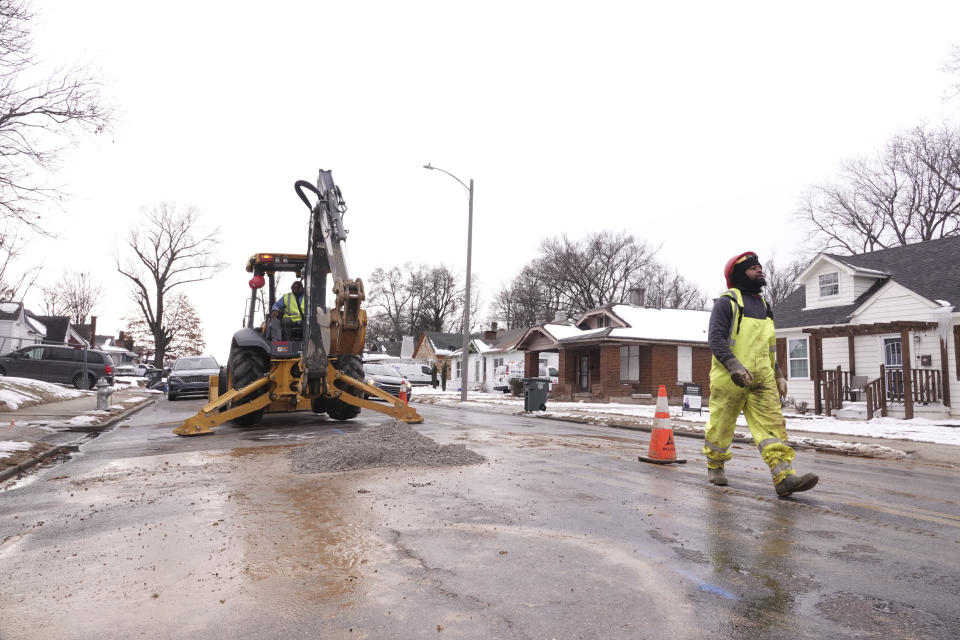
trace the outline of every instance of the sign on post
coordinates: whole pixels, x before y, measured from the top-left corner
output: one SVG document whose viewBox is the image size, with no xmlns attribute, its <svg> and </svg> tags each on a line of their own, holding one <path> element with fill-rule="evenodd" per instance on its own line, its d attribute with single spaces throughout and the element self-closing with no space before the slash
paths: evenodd
<svg viewBox="0 0 960 640">
<path fill-rule="evenodd" d="M 683 383 L 683 411 L 695 411 L 702 416 L 702 390 L 701 385 L 690 383 Z"/>
</svg>

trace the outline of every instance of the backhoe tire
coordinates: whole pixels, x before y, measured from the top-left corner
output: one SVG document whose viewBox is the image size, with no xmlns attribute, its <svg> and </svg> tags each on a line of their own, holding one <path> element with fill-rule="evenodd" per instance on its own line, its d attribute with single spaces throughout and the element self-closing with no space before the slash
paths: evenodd
<svg viewBox="0 0 960 640">
<path fill-rule="evenodd" d="M 240 389 L 260 378 L 268 372 L 270 364 L 269 356 L 262 349 L 245 347 L 234 347 L 230 353 L 228 361 L 229 376 L 231 377 L 233 389 Z M 237 426 L 246 427 L 253 426 L 261 422 L 265 409 L 260 409 L 251 413 L 232 419 L 231 423 Z M 258 389 L 251 396 L 231 405 L 236 406 L 250 401 L 268 391 L 269 384 Z"/>
<path fill-rule="evenodd" d="M 360 408 L 337 399 L 326 399 L 325 406 L 326 413 L 332 418 L 339 421 L 345 421 L 356 417 L 362 412 Z M 356 380 L 363 381 L 364 377 L 363 366 L 361 356 L 340 356 L 337 361 L 336 366 L 338 370 Z M 335 386 L 344 392 L 359 397 L 363 396 L 363 390 L 336 381 Z"/>
</svg>

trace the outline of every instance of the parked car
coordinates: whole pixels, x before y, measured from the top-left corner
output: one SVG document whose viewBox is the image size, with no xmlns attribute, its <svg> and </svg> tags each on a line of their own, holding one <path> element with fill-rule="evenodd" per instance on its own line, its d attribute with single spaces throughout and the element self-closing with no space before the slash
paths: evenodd
<svg viewBox="0 0 960 640">
<path fill-rule="evenodd" d="M 374 386 L 394 396 L 399 397 L 401 386 L 406 387 L 408 400 L 412 391 L 410 383 L 403 377 L 398 369 L 393 365 L 373 363 L 363 364 L 365 380 L 367 384 Z M 367 395 L 367 397 L 376 397 Z"/>
<path fill-rule="evenodd" d="M 51 345 L 35 345 L 28 347 L 24 347 L 0 357 L 0 375 L 5 375 L 35 379 L 56 383 L 71 384 L 79 389 L 85 388 L 90 389 L 94 388 L 98 379 L 103 376 L 111 386 L 114 382 L 114 362 L 109 354 L 101 351 Z M 84 361 L 86 357 L 86 380 L 84 380 Z"/>
<path fill-rule="evenodd" d="M 209 391 L 209 380 L 210 376 L 219 374 L 220 367 L 215 358 L 211 356 L 185 356 L 177 359 L 171 368 L 167 380 L 167 399 L 173 401 L 182 395 L 198 395 L 207 396 Z"/>
<path fill-rule="evenodd" d="M 123 364 L 118 364 L 115 368 L 115 376 L 142 377 L 145 375 L 146 371 L 152 368 L 145 364 L 125 363 Z"/>
</svg>

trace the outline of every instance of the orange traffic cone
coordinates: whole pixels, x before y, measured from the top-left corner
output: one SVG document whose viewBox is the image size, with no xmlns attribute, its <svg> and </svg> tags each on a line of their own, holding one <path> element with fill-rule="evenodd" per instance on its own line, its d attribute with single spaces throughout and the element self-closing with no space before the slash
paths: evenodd
<svg viewBox="0 0 960 640">
<path fill-rule="evenodd" d="M 640 461 L 659 464 L 686 463 L 686 459 L 677 459 L 668 405 L 666 390 L 664 385 L 659 385 L 656 409 L 649 447 L 648 456 L 637 456 Z"/>
<path fill-rule="evenodd" d="M 405 405 L 408 405 L 408 401 L 406 389 L 405 385 L 401 384 L 400 388 L 399 397 L 400 401 Z"/>
</svg>

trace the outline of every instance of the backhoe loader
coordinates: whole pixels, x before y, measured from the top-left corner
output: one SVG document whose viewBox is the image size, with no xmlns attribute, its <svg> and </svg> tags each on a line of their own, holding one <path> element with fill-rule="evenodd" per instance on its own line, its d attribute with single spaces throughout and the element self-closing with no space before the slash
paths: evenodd
<svg viewBox="0 0 960 640">
<path fill-rule="evenodd" d="M 390 394 L 365 383 L 361 356 L 365 339 L 366 313 L 360 306 L 365 298 L 362 280 L 349 278 L 345 255 L 346 231 L 342 223 L 346 206 L 339 188 L 334 184 L 331 171 L 320 170 L 317 185 L 299 179 L 293 187 L 310 212 L 307 254 L 256 253 L 247 261 L 246 270 L 254 275 L 249 284 L 252 291 L 243 327 L 233 335 L 227 366 L 210 378 L 208 403 L 173 431 L 182 436 L 214 433 L 212 428 L 229 420 L 237 426 L 252 426 L 260 422 L 264 413 L 312 410 L 338 420 L 352 419 L 366 408 L 390 415 L 405 423 L 418 423 L 424 421 L 416 411 Z M 276 275 L 289 272 L 304 280 L 303 321 L 289 326 L 270 321 L 269 312 L 277 298 Z M 267 283 L 267 305 L 261 305 L 265 316 L 258 326 L 257 309 Z M 333 305 L 327 306 L 327 276 L 332 277 Z M 378 397 L 385 402 L 369 401 L 368 396 Z"/>
</svg>

